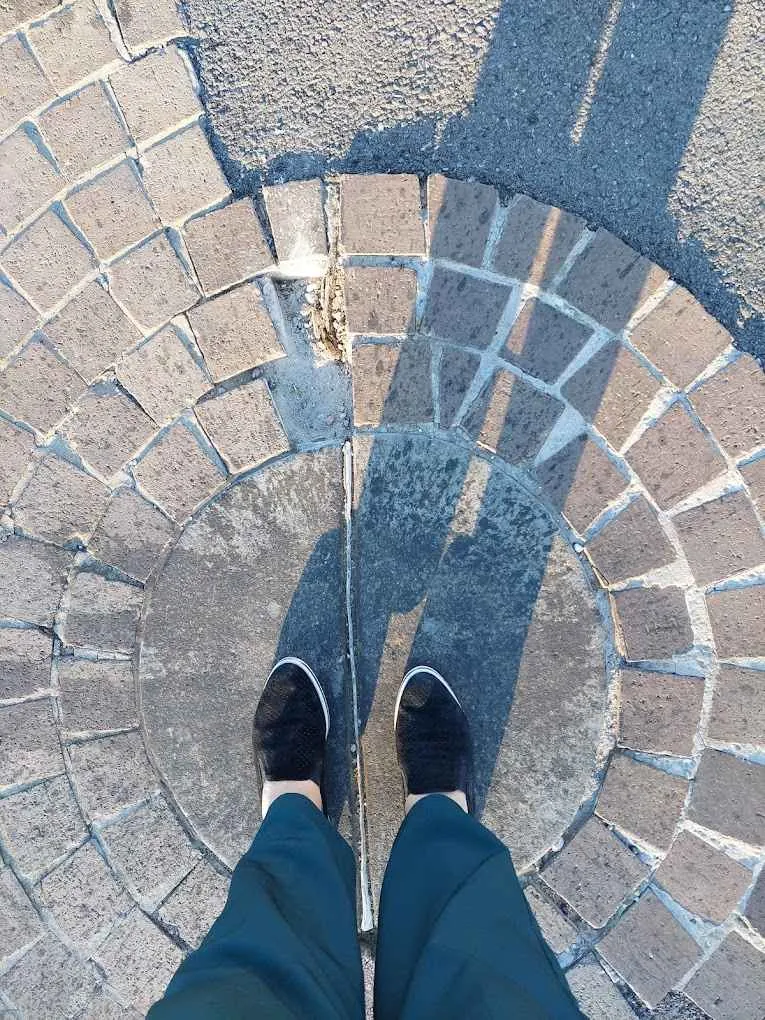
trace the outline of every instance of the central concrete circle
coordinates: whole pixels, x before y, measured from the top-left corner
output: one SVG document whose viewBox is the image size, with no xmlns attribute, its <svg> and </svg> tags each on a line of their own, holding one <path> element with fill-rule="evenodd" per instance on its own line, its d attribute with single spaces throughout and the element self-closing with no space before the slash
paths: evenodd
<svg viewBox="0 0 765 1020">
<path fill-rule="evenodd" d="M 396 689 L 408 662 L 428 662 L 445 672 L 469 712 L 475 743 L 479 808 L 485 821 L 509 844 L 520 868 L 554 844 L 593 789 L 606 708 L 605 628 L 581 564 L 543 506 L 504 466 L 483 460 L 453 442 L 417 435 L 387 435 L 355 439 L 352 527 L 346 546 L 342 451 L 335 448 L 289 456 L 232 485 L 188 524 L 147 594 L 139 662 L 143 722 L 149 750 L 176 803 L 208 846 L 232 866 L 259 824 L 249 740 L 252 714 L 270 664 L 281 654 L 299 654 L 314 664 L 328 692 L 333 723 L 329 760 L 330 811 L 348 833 L 358 832 L 351 753 L 355 737 L 347 653 L 346 573 L 349 569 L 370 874 L 376 887 L 401 815 L 401 786 L 392 747 L 391 715 Z"/>
</svg>

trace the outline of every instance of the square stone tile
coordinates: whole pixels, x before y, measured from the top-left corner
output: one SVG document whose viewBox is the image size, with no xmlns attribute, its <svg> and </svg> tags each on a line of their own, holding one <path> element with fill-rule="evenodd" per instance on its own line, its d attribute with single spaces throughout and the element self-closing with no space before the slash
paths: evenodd
<svg viewBox="0 0 765 1020">
<path fill-rule="evenodd" d="M 562 390 L 564 396 L 586 419 L 591 422 L 616 450 L 620 450 L 646 412 L 651 402 L 658 392 L 660 384 L 634 355 L 617 341 L 613 341 L 602 348 L 565 383 Z"/>
<path fill-rule="evenodd" d="M 13 230 L 38 209 L 43 208 L 64 185 L 64 180 L 54 165 L 39 148 L 31 134 L 23 127 L 0 142 L 0 228 L 7 233 Z"/>
<path fill-rule="evenodd" d="M 42 929 L 38 915 L 23 889 L 9 868 L 0 866 L 0 960 L 16 952 L 39 936 Z"/>
<path fill-rule="evenodd" d="M 189 34 L 174 0 L 116 0 L 114 8 L 124 40 L 133 52 L 143 49 L 152 43 L 163 41 L 171 37 Z"/>
<path fill-rule="evenodd" d="M 703 307 L 688 291 L 677 286 L 655 309 L 632 330 L 630 340 L 679 388 L 687 387 L 705 367 L 733 343 L 731 336 Z"/>
<path fill-rule="evenodd" d="M 141 900 L 156 905 L 172 891 L 194 866 L 199 857 L 169 806 L 162 798 L 152 801 L 102 829 L 102 837 L 106 845 L 112 862 Z"/>
<path fill-rule="evenodd" d="M 640 495 L 606 524 L 586 546 L 588 557 L 608 584 L 639 576 L 651 570 L 660 568 L 674 562 L 677 556 L 655 513 L 646 499 Z"/>
<path fill-rule="evenodd" d="M 324 211 L 323 183 L 319 178 L 285 183 L 262 188 L 278 259 L 280 263 L 319 259 L 327 256 L 327 241 Z"/>
<path fill-rule="evenodd" d="M 429 176 L 427 184 L 428 224 L 431 257 L 444 259 L 477 267 L 481 266 L 491 227 L 499 205 L 497 191 L 488 185 L 451 179 L 438 175 Z"/>
<path fill-rule="evenodd" d="M 626 832 L 632 834 L 642 843 L 648 843 L 659 849 L 668 849 L 675 827 L 681 816 L 688 786 L 687 780 L 660 771 L 622 755 L 615 755 L 610 764 L 596 804 L 597 814 Z"/>
<path fill-rule="evenodd" d="M 431 374 L 431 352 L 428 344 L 411 341 L 400 346 L 376 345 L 360 345 L 353 349 L 353 393 L 354 421 L 357 426 L 388 424 L 417 424 L 432 421 L 434 413 Z"/>
<path fill-rule="evenodd" d="M 421 209 L 419 181 L 415 175 L 395 174 L 377 174 L 373 175 L 350 175 L 341 177 L 340 220 L 341 245 L 348 254 L 376 254 L 425 255 L 425 232 Z"/>
<path fill-rule="evenodd" d="M 60 92 L 68 87 L 118 58 L 118 54 L 96 5 L 92 0 L 76 0 L 72 4 L 54 12 L 41 24 L 30 28 L 29 38 L 48 76 Z"/>
<path fill-rule="evenodd" d="M 535 473 L 547 497 L 575 529 L 582 533 L 603 510 L 624 491 L 628 483 L 615 463 L 593 442 L 582 434 L 571 441 L 555 454 L 535 468 Z"/>
<path fill-rule="evenodd" d="M 94 262 L 88 250 L 52 209 L 44 213 L 10 243 L 0 257 L 3 266 L 40 309 L 50 309 L 65 297 L 68 291 L 83 279 L 93 268 Z"/>
<path fill-rule="evenodd" d="M 83 840 L 87 833 L 67 777 L 63 775 L 30 787 L 12 796 L 0 799 L 0 828 L 4 842 L 19 868 L 26 874 L 30 875 L 48 866 Z"/>
<path fill-rule="evenodd" d="M 35 447 L 35 442 L 32 434 L 2 419 L 0 423 L 0 510 L 5 506 L 17 484 L 22 478 L 31 459 L 32 453 Z"/>
<path fill-rule="evenodd" d="M 533 387 L 523 379 L 507 371 L 498 370 L 466 416 L 463 427 L 479 444 L 495 452 L 510 463 L 531 462 L 539 452 L 563 410 L 563 404 L 556 398 Z"/>
<path fill-rule="evenodd" d="M 439 423 L 444 429 L 456 424 L 456 417 L 479 368 L 480 362 L 480 354 L 456 348 L 443 347 L 439 365 Z"/>
<path fill-rule="evenodd" d="M 144 1015 L 151 1004 L 160 998 L 182 959 L 182 953 L 146 915 L 136 908 L 114 930 L 97 951 L 97 958 L 104 968 L 110 983 Z"/>
<path fill-rule="evenodd" d="M 761 869 L 758 879 L 749 897 L 744 911 L 744 915 L 751 924 L 760 934 L 765 935 L 765 869 Z"/>
<path fill-rule="evenodd" d="M 91 466 L 104 477 L 109 478 L 123 466 L 135 452 L 145 445 L 154 433 L 154 424 L 138 405 L 123 394 L 114 384 L 104 383 L 90 389 L 79 401 L 74 414 L 63 426 L 62 431 L 70 445 Z"/>
<path fill-rule="evenodd" d="M 126 653 L 132 653 L 135 642 L 137 623 L 143 601 L 143 588 L 108 579 L 98 574 L 80 570 L 71 583 L 69 591 L 69 605 L 65 616 L 61 637 L 64 644 L 79 647 L 87 647 Z"/>
<path fill-rule="evenodd" d="M 125 307 L 132 318 L 148 332 L 162 325 L 195 303 L 199 296 L 197 290 L 171 245 L 166 234 L 160 234 L 134 250 L 111 266 L 110 273 L 112 292 L 119 303 Z"/>
<path fill-rule="evenodd" d="M 621 685 L 619 743 L 635 750 L 688 756 L 693 753 L 694 736 L 699 725 L 704 691 L 704 680 L 700 678 L 626 669 L 621 672 Z"/>
<path fill-rule="evenodd" d="M 741 864 L 717 850 L 688 831 L 682 831 L 673 843 L 669 853 L 658 869 L 655 879 L 674 899 L 688 910 L 717 924 L 723 923 L 736 906 L 751 883 L 752 873 Z"/>
<path fill-rule="evenodd" d="M 708 748 L 702 755 L 691 789 L 691 797 L 687 817 L 703 826 L 755 846 L 765 845 L 765 767 L 737 758 L 732 755 Z"/>
<path fill-rule="evenodd" d="M 68 749 L 71 760 L 76 789 L 83 807 L 91 817 L 102 818 L 115 814 L 130 804 L 144 799 L 159 786 L 159 782 L 147 758 L 140 733 L 134 732 L 106 737 L 70 745 Z"/>
<path fill-rule="evenodd" d="M 152 418 L 160 425 L 173 419 L 184 409 L 195 403 L 200 396 L 211 387 L 205 374 L 193 358 L 179 331 L 174 325 L 170 325 L 154 336 L 118 363 L 116 371 L 118 380 L 135 398 Z"/>
<path fill-rule="evenodd" d="M 105 992 L 100 991 L 89 1003 L 84 1013 L 78 1015 L 78 1020 L 140 1020 L 140 1015 L 130 1007 L 122 1005 Z"/>
<path fill-rule="evenodd" d="M 579 1004 L 580 1008 L 589 1020 L 634 1020 L 635 1015 L 627 1004 L 616 986 L 607 975 L 594 956 L 588 955 L 575 966 L 566 972 L 567 981 Z"/>
<path fill-rule="evenodd" d="M 41 114 L 38 123 L 43 134 L 53 151 L 60 166 L 71 181 L 78 178 L 127 149 L 130 142 L 116 111 L 115 106 L 102 82 L 96 82 L 54 104 Z"/>
<path fill-rule="evenodd" d="M 71 554 L 63 550 L 18 536 L 9 536 L 0 541 L 0 617 L 20 620 L 43 627 L 51 627 L 66 581 L 66 573 L 71 562 Z"/>
<path fill-rule="evenodd" d="M 50 686 L 50 673 L 52 650 L 52 639 L 49 635 L 35 629 L 22 629 L 0 628 L 0 698 L 14 698 L 21 697 Z"/>
<path fill-rule="evenodd" d="M 49 934 L 29 950 L 0 980 L 0 988 L 21 1012 L 21 1016 L 46 1018 L 78 1016 L 97 986 L 98 978 L 91 964 L 85 963 L 53 936 Z"/>
<path fill-rule="evenodd" d="M 543 871 L 542 878 L 592 926 L 598 929 L 604 925 L 622 902 L 648 874 L 649 870 L 596 818 L 591 818 Z"/>
<path fill-rule="evenodd" d="M 761 457 L 760 459 L 740 468 L 741 473 L 753 499 L 761 514 L 765 517 L 765 457 Z"/>
<path fill-rule="evenodd" d="M 143 152 L 141 159 L 145 186 L 164 223 L 174 223 L 227 198 L 230 192 L 226 179 L 200 125 L 196 123 Z"/>
<path fill-rule="evenodd" d="M 489 346 L 498 328 L 501 317 L 513 291 L 509 286 L 485 280 L 443 267 L 435 267 L 427 295 L 425 308 L 420 328 L 424 332 L 458 344 L 483 349 Z"/>
<path fill-rule="evenodd" d="M 36 700 L 0 707 L 0 785 L 7 786 L 61 774 L 65 769 L 53 717 L 50 698 Z"/>
<path fill-rule="evenodd" d="M 253 281 L 195 306 L 188 313 L 188 318 L 213 379 L 217 382 L 285 355 L 257 285 Z"/>
<path fill-rule="evenodd" d="M 761 1020 L 765 998 L 765 955 L 735 932 L 731 932 L 722 943 L 702 965 L 687 986 L 686 993 L 696 1002 L 715 1020 Z"/>
<path fill-rule="evenodd" d="M 654 1008 L 695 964 L 702 954 L 700 948 L 653 893 L 648 891 L 641 897 L 640 901 L 626 912 L 615 926 L 598 945 L 599 953 L 627 982 L 647 1005 Z"/>
<path fill-rule="evenodd" d="M 0 132 L 4 132 L 32 110 L 53 97 L 53 88 L 38 64 L 25 40 L 21 36 L 11 35 L 0 44 Z"/>
<path fill-rule="evenodd" d="M 155 507 L 130 489 L 123 488 L 116 491 L 89 544 L 90 552 L 103 562 L 115 566 L 140 581 L 146 581 L 163 550 L 174 536 L 176 532 L 174 525 Z"/>
<path fill-rule="evenodd" d="M 159 221 L 145 192 L 137 166 L 133 160 L 128 159 L 91 180 L 67 197 L 66 205 L 72 217 L 88 239 L 101 260 L 110 258 L 147 236 L 159 227 Z"/>
<path fill-rule="evenodd" d="M 665 509 L 679 502 L 726 470 L 726 463 L 704 434 L 699 430 L 681 405 L 675 404 L 654 424 L 627 451 L 627 459 L 661 507 Z"/>
<path fill-rule="evenodd" d="M 755 744 L 765 744 L 765 672 L 735 666 L 721 665 L 713 696 L 713 701 L 707 729 L 707 737 L 712 740 L 734 743 Z"/>
<path fill-rule="evenodd" d="M 153 53 L 122 68 L 109 79 L 133 137 L 138 141 L 144 141 L 170 130 L 175 126 L 201 112 L 201 107 L 187 66 L 177 48 L 171 47 Z"/>
<path fill-rule="evenodd" d="M 127 894 L 117 881 L 99 852 L 94 842 L 90 841 L 42 879 L 39 885 L 39 895 L 44 905 L 51 911 L 56 922 L 73 941 L 84 948 L 101 932 L 112 925 L 121 912 L 126 911 L 131 902 Z"/>
<path fill-rule="evenodd" d="M 740 457 L 761 447 L 765 442 L 765 374 L 755 359 L 743 353 L 737 360 L 722 369 L 690 394 L 690 399 L 702 420 L 727 452 L 734 457 Z"/>
<path fill-rule="evenodd" d="M 347 267 L 344 272 L 344 288 L 345 306 L 348 331 L 353 334 L 376 335 L 406 334 L 414 327 L 417 286 L 417 277 L 414 271 L 402 268 L 382 267 Z"/>
<path fill-rule="evenodd" d="M 195 414 L 231 472 L 236 473 L 255 466 L 288 450 L 290 445 L 273 404 L 267 385 L 264 380 L 258 379 L 197 405 Z"/>
<path fill-rule="evenodd" d="M 0 357 L 5 357 L 22 341 L 36 323 L 38 316 L 32 306 L 5 282 L 0 279 Z"/>
<path fill-rule="evenodd" d="M 68 656 L 58 659 L 58 680 L 60 692 L 61 726 L 65 732 L 79 732 L 127 728 L 139 724 L 132 664 L 128 662 L 104 660 L 99 661 L 76 659 Z"/>
<path fill-rule="evenodd" d="M 524 893 L 527 902 L 545 940 L 556 955 L 562 953 L 572 945 L 577 936 L 576 928 L 572 925 L 555 904 L 542 895 L 536 887 L 530 885 L 525 888 Z"/>
<path fill-rule="evenodd" d="M 554 382 L 583 347 L 592 334 L 591 330 L 551 306 L 533 299 L 525 304 L 510 331 L 502 356 L 529 374 L 550 383 Z"/>
<path fill-rule="evenodd" d="M 18 420 L 26 422 L 42 433 L 47 433 L 67 412 L 85 388 L 83 380 L 41 343 L 34 341 L 25 347 L 0 375 L 0 408 Z"/>
<path fill-rule="evenodd" d="M 26 532 L 57 544 L 86 541 L 107 506 L 110 491 L 101 482 L 65 461 L 50 455 L 43 458 L 16 503 L 15 512 L 15 523 Z"/>
<path fill-rule="evenodd" d="M 494 251 L 493 268 L 500 273 L 541 286 L 548 285 L 559 271 L 585 228 L 586 223 L 583 219 L 568 212 L 540 203 L 525 195 L 517 195 L 508 210 L 501 236 Z"/>
<path fill-rule="evenodd" d="M 660 588 L 633 588 L 613 593 L 612 599 L 625 656 L 629 661 L 639 661 L 669 659 L 689 651 L 695 642 L 684 594 L 681 589 L 674 587 Z"/>
<path fill-rule="evenodd" d="M 706 598 L 717 652 L 722 658 L 743 657 L 765 657 L 765 585 L 755 585 L 740 588 L 708 593 Z"/>
<path fill-rule="evenodd" d="M 4 33 L 18 25 L 33 19 L 44 13 L 51 8 L 51 0 L 13 0 L 13 2 L 5 5 L 0 9 L 0 31 Z"/>
<path fill-rule="evenodd" d="M 605 229 L 600 228 L 592 241 L 575 262 L 559 291 L 564 298 L 609 329 L 615 331 L 622 329 L 635 313 L 669 276 L 665 271 L 641 255 Z"/>
<path fill-rule="evenodd" d="M 141 334 L 106 290 L 97 282 L 90 283 L 66 305 L 52 321 L 46 324 L 45 335 L 69 363 L 87 382 L 91 382 L 113 364 L 122 352 L 135 346 L 141 338 Z"/>
<path fill-rule="evenodd" d="M 226 901 L 230 880 L 212 867 L 202 859 L 164 902 L 158 913 L 164 924 L 169 926 L 192 948 L 196 949 L 222 911 Z"/>
<path fill-rule="evenodd" d="M 742 491 L 722 496 L 676 516 L 673 520 L 695 579 L 701 586 L 712 583 L 765 563 L 765 538 L 748 496 Z"/>
<path fill-rule="evenodd" d="M 224 207 L 204 214 L 189 221 L 183 230 L 186 243 L 204 292 L 208 295 L 234 285 L 274 265 L 252 202 L 249 198 L 245 198 Z"/>
<path fill-rule="evenodd" d="M 133 469 L 133 474 L 141 489 L 178 523 L 182 522 L 200 502 L 209 497 L 225 477 L 200 447 L 198 441 L 186 426 L 179 423 L 167 430 Z"/>
</svg>

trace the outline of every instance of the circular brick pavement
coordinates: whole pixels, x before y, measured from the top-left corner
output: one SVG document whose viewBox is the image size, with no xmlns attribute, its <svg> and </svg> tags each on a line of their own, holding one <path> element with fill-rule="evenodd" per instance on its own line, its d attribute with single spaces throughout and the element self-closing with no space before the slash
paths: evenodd
<svg viewBox="0 0 765 1020">
<path fill-rule="evenodd" d="M 758 1020 L 765 994 L 765 382 L 752 362 L 681 286 L 605 231 L 521 195 L 501 203 L 492 187 L 411 176 L 352 177 L 264 188 L 264 213 L 233 197 L 209 147 L 186 55 L 173 43 L 185 31 L 172 5 L 112 12 L 78 0 L 69 12 L 22 0 L 0 21 L 0 1005 L 23 1016 L 111 1017 L 144 1012 L 225 898 L 232 849 L 248 829 L 208 821 L 182 785 L 211 764 L 209 744 L 183 740 L 184 693 L 192 706 L 200 653 L 214 647 L 244 684 L 242 706 L 279 641 L 316 641 L 310 613 L 332 606 L 334 625 L 315 620 L 338 693 L 354 691 L 360 714 L 351 721 L 342 828 L 360 846 L 365 925 L 373 922 L 380 862 L 400 805 L 383 720 L 386 696 L 411 651 L 471 660 L 469 636 L 490 619 L 528 617 L 522 634 L 499 633 L 488 650 L 499 661 L 505 639 L 515 652 L 486 682 L 465 688 L 473 710 L 499 703 L 484 815 L 515 843 L 529 901 L 590 1017 L 630 1017 L 675 995 L 689 1016 Z M 293 580 L 281 592 L 258 591 L 269 628 L 249 675 L 233 640 L 252 624 L 251 599 L 214 598 L 215 579 L 257 548 L 258 532 Z M 526 768 L 574 778 L 544 818 L 529 789 L 515 787 Z M 558 684 L 544 720 L 534 680 Z M 186 675 L 191 687 L 162 702 L 162 684 Z M 336 566 L 342 582 L 316 601 L 329 569 Z M 515 841 L 542 819 L 527 847 Z"/>
</svg>

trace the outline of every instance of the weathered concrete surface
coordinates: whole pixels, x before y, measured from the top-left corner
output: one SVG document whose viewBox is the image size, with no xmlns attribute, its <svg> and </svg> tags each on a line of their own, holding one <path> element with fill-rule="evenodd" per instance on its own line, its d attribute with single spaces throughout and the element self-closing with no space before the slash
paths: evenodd
<svg viewBox="0 0 765 1020">
<path fill-rule="evenodd" d="M 570 210 L 608 228 L 667 268 L 749 347 L 765 354 L 764 215 L 761 203 L 765 107 L 762 90 L 761 4 L 753 2 L 689 4 L 683 0 L 646 4 L 608 0 L 551 0 L 523 5 L 506 0 L 426 0 L 413 6 L 405 0 L 341 2 L 322 7 L 303 0 L 281 5 L 270 0 L 188 0 L 191 27 L 202 36 L 199 46 L 201 76 L 218 146 L 240 188 L 264 172 L 270 180 L 310 176 L 323 169 L 440 171 L 463 177 L 471 175 Z"/>
<path fill-rule="evenodd" d="M 326 687 L 333 721 L 330 767 L 333 811 L 337 815 L 347 780 L 343 687 L 344 584 L 341 559 L 342 477 L 339 451 L 297 455 L 277 463 L 230 488 L 185 529 L 149 596 L 139 668 L 144 723 L 149 746 L 177 801 L 202 839 L 231 867 L 248 845 L 260 821 L 252 760 L 251 725 L 256 702 L 273 662 L 284 653 L 302 656 L 312 663 Z"/>
<path fill-rule="evenodd" d="M 603 729 L 606 691 L 602 624 L 581 566 L 537 501 L 503 469 L 473 457 L 452 443 L 425 437 L 378 437 L 356 439 L 355 516 L 353 534 L 353 568 L 359 696 L 372 882 L 376 889 L 404 808 L 391 731 L 395 697 L 407 664 L 428 663 L 442 671 L 468 711 L 474 744 L 478 807 L 485 822 L 509 845 L 520 868 L 554 843 L 572 820 L 580 801 L 592 792 L 597 743 Z"/>
</svg>

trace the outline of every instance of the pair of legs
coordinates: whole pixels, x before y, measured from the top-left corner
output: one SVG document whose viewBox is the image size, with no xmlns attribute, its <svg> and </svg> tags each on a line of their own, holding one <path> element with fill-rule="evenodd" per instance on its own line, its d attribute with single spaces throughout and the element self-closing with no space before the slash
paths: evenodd
<svg viewBox="0 0 765 1020">
<path fill-rule="evenodd" d="M 526 903 L 506 847 L 471 815 L 471 754 L 467 721 L 451 689 L 439 674 L 425 667 L 410 671 L 403 681 L 396 707 L 394 730 L 405 790 L 407 812 L 391 852 L 380 900 L 374 996 L 376 1020 L 412 1020 L 482 1018 L 568 1020 L 581 1016 L 555 958 L 544 941 Z M 149 1011 L 149 1020 L 242 1020 L 255 1017 L 312 1020 L 361 1020 L 365 1016 L 363 979 L 356 923 L 356 870 L 354 854 L 323 814 L 322 775 L 329 716 L 321 685 L 301 660 L 287 659 L 276 665 L 267 683 L 255 715 L 254 744 L 262 785 L 263 822 L 251 846 L 235 869 L 226 906 L 199 948 L 182 963 L 162 999 Z"/>
</svg>

